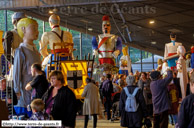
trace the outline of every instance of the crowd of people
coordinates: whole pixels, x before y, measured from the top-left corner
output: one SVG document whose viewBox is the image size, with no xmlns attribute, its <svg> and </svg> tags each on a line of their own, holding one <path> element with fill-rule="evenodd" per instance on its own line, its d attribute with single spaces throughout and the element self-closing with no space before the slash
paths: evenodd
<svg viewBox="0 0 194 128">
<path fill-rule="evenodd" d="M 128 76 L 119 74 L 112 75 L 107 73 L 106 76 L 102 76 L 99 83 L 89 78 L 86 79 L 86 85 L 82 94 L 84 98 L 83 109 L 83 114 L 85 117 L 84 128 L 87 128 L 89 116 L 93 116 L 93 128 L 97 127 L 97 122 L 98 116 L 103 114 L 101 111 L 102 105 L 104 106 L 104 112 L 105 118 L 111 122 L 113 122 L 120 119 L 121 125 L 122 127 L 135 128 L 140 128 L 144 125 L 151 127 L 153 120 L 153 128 L 168 128 L 169 122 L 179 128 L 190 128 L 194 126 L 193 115 L 193 110 L 194 76 L 192 73 L 190 77 L 190 88 L 191 94 L 182 100 L 179 80 L 176 76 L 176 72 L 173 72 L 169 69 L 166 76 L 161 76 L 161 73 L 157 71 L 153 71 L 149 73 L 136 71 L 134 75 L 131 72 Z M 41 70 L 41 65 L 36 63 L 31 66 L 31 72 L 34 77 L 33 80 L 28 83 L 25 88 L 26 91 L 31 91 L 31 101 L 30 105 L 32 114 L 24 117 L 23 119 L 34 120 L 61 120 L 63 127 L 71 128 L 75 127 L 76 123 L 77 106 L 75 94 L 73 92 L 68 86 L 64 86 L 64 77 L 61 71 L 52 71 L 49 76 L 49 81 L 47 81 L 44 71 Z M 14 93 L 13 100 L 6 96 L 6 82 L 5 78 L 2 78 L 0 83 L 1 99 L 4 98 L 9 105 L 13 102 L 15 106 L 17 103 L 17 99 L 20 97 Z M 9 90 L 15 91 L 9 88 Z M 12 113 L 16 115 L 16 112 Z"/>
</svg>

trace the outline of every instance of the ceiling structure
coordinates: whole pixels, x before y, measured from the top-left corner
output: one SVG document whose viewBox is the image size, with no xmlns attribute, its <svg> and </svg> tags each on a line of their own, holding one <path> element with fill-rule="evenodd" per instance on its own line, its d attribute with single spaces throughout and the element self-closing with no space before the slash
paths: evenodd
<svg viewBox="0 0 194 128">
<path fill-rule="evenodd" d="M 132 47 L 147 51 L 163 56 L 165 43 L 170 42 L 169 35 L 171 31 L 176 32 L 177 34 L 177 41 L 182 42 L 186 49 L 190 51 L 190 46 L 194 44 L 194 2 L 191 0 L 171 0 L 169 3 L 169 0 L 5 0 L 0 0 L 0 9 L 6 9 L 14 11 L 23 11 L 28 15 L 40 19 L 47 22 L 50 14 L 48 12 L 52 10 L 56 13 L 61 17 L 61 25 L 65 27 L 85 33 L 87 33 L 95 36 L 102 33 L 102 18 L 105 14 L 110 16 L 111 23 L 112 29 L 111 33 L 122 37 L 123 43 Z M 155 23 L 149 24 L 150 20 L 154 20 Z"/>
</svg>

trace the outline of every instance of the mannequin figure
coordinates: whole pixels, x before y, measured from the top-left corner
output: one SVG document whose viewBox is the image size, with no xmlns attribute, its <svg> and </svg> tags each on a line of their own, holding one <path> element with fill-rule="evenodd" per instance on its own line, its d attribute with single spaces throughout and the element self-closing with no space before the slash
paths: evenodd
<svg viewBox="0 0 194 128">
<path fill-rule="evenodd" d="M 181 88 L 182 98 L 183 100 L 186 96 L 186 91 L 188 82 L 188 78 L 186 64 L 184 57 L 184 56 L 186 52 L 185 48 L 183 47 L 185 46 L 178 46 L 177 51 L 178 56 L 179 54 L 179 58 L 177 62 L 177 67 L 178 73 L 177 77 L 180 78 L 180 84 Z"/>
<path fill-rule="evenodd" d="M 18 35 L 17 28 L 17 23 L 18 23 L 20 19 L 24 18 L 27 16 L 22 12 L 15 12 L 12 16 L 12 24 L 14 25 L 14 29 L 10 31 L 8 31 L 5 33 L 3 45 L 4 47 L 4 54 L 6 58 L 10 63 L 12 57 L 12 60 L 14 56 L 15 50 L 15 49 L 19 47 L 20 43 L 23 41 L 21 37 Z M 12 61 L 13 64 L 13 59 Z"/>
<path fill-rule="evenodd" d="M 111 34 L 110 33 L 111 29 L 111 25 L 110 22 L 109 17 L 105 15 L 102 19 L 102 28 L 103 34 L 98 35 L 98 39 L 99 41 L 98 43 L 96 37 L 93 37 L 92 42 L 93 51 L 93 55 L 98 56 L 99 54 L 99 59 L 100 65 L 105 63 L 108 64 L 115 65 L 115 61 L 114 58 L 117 58 L 120 53 L 121 53 L 122 47 L 122 43 L 121 38 L 115 35 Z"/>
<path fill-rule="evenodd" d="M 181 46 L 182 44 L 183 43 L 175 42 L 176 40 L 176 35 L 173 33 L 171 33 L 170 36 L 171 42 L 166 44 L 165 43 L 165 48 L 164 59 L 167 60 L 168 65 L 172 70 L 176 69 L 176 62 L 178 59 L 177 50 L 178 46 Z"/>
<path fill-rule="evenodd" d="M 44 66 L 49 63 L 50 57 L 50 56 L 47 50 L 47 46 L 48 44 L 50 48 L 52 53 L 52 56 L 54 56 L 53 44 L 56 43 L 65 43 L 66 45 L 66 47 L 62 49 L 60 46 L 56 46 L 55 48 L 55 52 L 57 53 L 61 53 L 61 52 L 70 54 L 70 59 L 74 58 L 73 57 L 73 43 L 72 34 L 70 32 L 64 31 L 61 30 L 59 25 L 60 23 L 60 17 L 58 15 L 54 14 L 49 17 L 49 23 L 52 30 L 53 31 L 48 32 L 44 32 L 41 38 L 40 45 L 40 52 L 44 59 L 43 63 L 41 64 Z M 63 60 L 67 60 L 68 56 L 64 58 L 63 59 Z"/>
<path fill-rule="evenodd" d="M 123 55 L 120 59 L 120 63 L 119 74 L 124 74 L 128 76 L 129 73 L 131 73 L 131 60 L 128 54 L 128 47 L 127 46 L 122 49 Z"/>
<path fill-rule="evenodd" d="M 23 43 L 21 43 L 19 47 L 16 49 L 14 59 L 14 68 L 13 73 L 14 89 L 16 94 L 18 98 L 18 104 L 15 106 L 14 107 L 17 115 L 23 115 L 27 114 L 27 110 L 26 108 L 31 102 L 31 92 L 25 90 L 25 86 L 28 85 L 26 84 L 32 80 L 31 67 L 32 64 L 37 63 L 41 64 L 39 53 L 36 49 L 36 46 L 32 42 L 38 38 L 39 31 L 38 33 L 38 25 L 36 21 L 32 19 L 28 18 L 24 18 L 20 20 L 17 25 L 17 29 L 19 36 L 23 39 Z"/>
</svg>

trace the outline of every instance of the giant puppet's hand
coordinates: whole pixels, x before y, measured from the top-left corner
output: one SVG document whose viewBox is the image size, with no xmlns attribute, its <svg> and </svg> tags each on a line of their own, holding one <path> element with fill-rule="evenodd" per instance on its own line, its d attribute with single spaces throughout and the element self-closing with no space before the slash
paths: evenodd
<svg viewBox="0 0 194 128">
<path fill-rule="evenodd" d="M 95 57 L 95 59 L 98 55 L 98 50 L 96 49 L 93 50 L 93 54 Z"/>
<path fill-rule="evenodd" d="M 115 51 L 114 51 L 112 55 L 113 55 L 114 58 L 117 58 L 120 53 L 120 52 L 121 51 L 117 50 Z"/>
</svg>

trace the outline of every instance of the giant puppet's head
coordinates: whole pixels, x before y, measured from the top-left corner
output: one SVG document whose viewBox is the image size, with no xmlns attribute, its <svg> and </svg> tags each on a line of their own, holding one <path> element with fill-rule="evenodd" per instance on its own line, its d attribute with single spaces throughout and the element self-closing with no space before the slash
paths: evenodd
<svg viewBox="0 0 194 128">
<path fill-rule="evenodd" d="M 105 15 L 104 15 L 102 19 L 102 30 L 104 34 L 110 34 L 111 28 L 110 19 L 109 21 L 109 16 Z"/>
<path fill-rule="evenodd" d="M 26 18 L 26 17 L 25 13 L 21 12 L 15 12 L 12 16 L 12 23 L 14 26 L 15 29 L 17 27 L 17 23 L 18 23 L 20 19 L 25 18 Z"/>
<path fill-rule="evenodd" d="M 182 57 L 183 56 L 185 55 L 186 51 L 184 47 L 185 46 L 178 46 L 177 50 L 177 54 Z"/>
<path fill-rule="evenodd" d="M 171 31 L 170 36 L 171 41 L 176 41 L 176 35 L 173 31 L 172 33 Z"/>
<path fill-rule="evenodd" d="M 54 14 L 52 14 L 49 18 L 49 23 L 51 28 L 54 28 L 52 27 L 58 26 L 59 28 L 60 21 L 60 17 L 58 15 Z"/>
<path fill-rule="evenodd" d="M 38 24 L 34 19 L 28 18 L 24 18 L 20 20 L 17 25 L 17 30 L 19 35 L 22 39 L 24 38 L 28 38 L 28 40 L 36 40 L 38 37 L 39 32 L 38 29 Z"/>
</svg>

